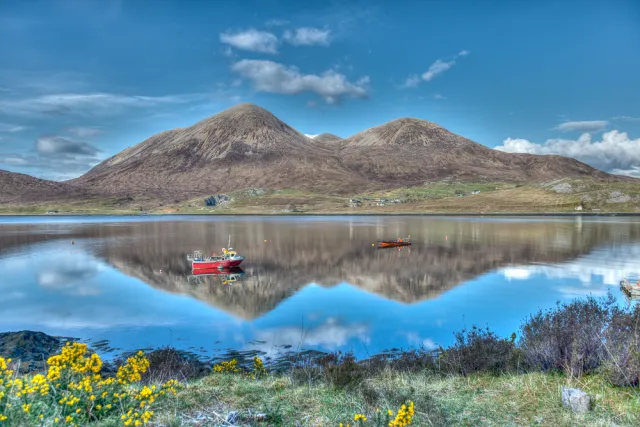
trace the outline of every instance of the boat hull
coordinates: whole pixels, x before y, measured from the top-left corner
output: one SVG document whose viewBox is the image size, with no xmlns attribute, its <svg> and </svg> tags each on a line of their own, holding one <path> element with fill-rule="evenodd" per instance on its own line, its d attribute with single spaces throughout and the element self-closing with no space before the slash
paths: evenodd
<svg viewBox="0 0 640 427">
<path fill-rule="evenodd" d="M 378 241 L 378 247 L 381 248 L 395 247 L 410 246 L 412 242 L 407 242 L 387 241 Z"/>
<path fill-rule="evenodd" d="M 192 261 L 192 269 L 196 270 L 211 269 L 217 269 L 232 268 L 237 267 L 242 263 L 243 259 L 238 260 L 230 260 L 208 261 Z"/>
</svg>

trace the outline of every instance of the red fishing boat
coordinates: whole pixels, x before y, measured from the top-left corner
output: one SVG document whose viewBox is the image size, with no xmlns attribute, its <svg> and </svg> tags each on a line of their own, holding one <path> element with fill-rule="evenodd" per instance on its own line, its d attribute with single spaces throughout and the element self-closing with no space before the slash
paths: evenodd
<svg viewBox="0 0 640 427">
<path fill-rule="evenodd" d="M 212 269 L 221 269 L 238 267 L 244 259 L 244 257 L 238 254 L 232 247 L 227 248 L 222 248 L 222 254 L 220 255 L 214 253 L 210 256 L 204 256 L 200 251 L 196 251 L 192 254 L 187 255 L 187 260 L 191 262 L 193 270 Z"/>
<path fill-rule="evenodd" d="M 378 248 L 400 247 L 405 246 L 410 246 L 411 244 L 411 240 L 409 235 L 407 238 L 399 238 L 395 240 L 384 240 L 378 241 Z"/>
</svg>

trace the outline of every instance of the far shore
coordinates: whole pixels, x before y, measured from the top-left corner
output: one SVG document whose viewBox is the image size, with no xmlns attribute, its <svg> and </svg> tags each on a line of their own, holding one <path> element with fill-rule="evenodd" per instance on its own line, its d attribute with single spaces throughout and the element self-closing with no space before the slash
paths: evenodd
<svg viewBox="0 0 640 427">
<path fill-rule="evenodd" d="M 45 213 L 0 213 L 0 217 L 10 217 L 14 216 L 25 217 L 87 217 L 110 216 L 153 217 L 173 217 L 177 216 L 192 217 L 200 217 L 209 216 L 218 217 L 225 216 L 244 217 L 293 216 L 325 216 L 329 217 L 336 216 L 428 216 L 437 217 L 448 216 L 471 217 L 565 217 L 592 217 L 611 216 L 640 217 L 640 212 L 516 212 L 448 212 L 441 212 L 319 212 L 288 212 L 266 213 L 238 213 L 232 212 L 184 213 L 180 212 L 162 213 L 120 213 L 110 212 L 88 213 L 55 213 L 51 214 Z"/>
</svg>

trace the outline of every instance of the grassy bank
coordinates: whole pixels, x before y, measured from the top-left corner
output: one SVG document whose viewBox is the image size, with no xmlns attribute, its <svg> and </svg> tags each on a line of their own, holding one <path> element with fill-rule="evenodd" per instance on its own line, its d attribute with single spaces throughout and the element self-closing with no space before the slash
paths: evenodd
<svg viewBox="0 0 640 427">
<path fill-rule="evenodd" d="M 185 213 L 190 214 L 394 214 L 431 213 L 576 213 L 576 207 L 582 205 L 584 212 L 615 212 L 640 213 L 640 184 L 635 182 L 609 182 L 585 180 L 560 180 L 548 183 L 524 185 L 495 182 L 434 182 L 412 187 L 405 187 L 367 193 L 349 195 L 321 194 L 289 189 L 274 190 L 262 189 L 247 189 L 230 191 L 225 196 L 227 200 L 215 206 L 206 206 L 204 200 L 212 194 L 206 194 L 186 200 L 167 200 L 149 194 L 97 199 L 0 206 L 0 214 L 43 214 L 49 211 L 70 214 L 139 214 L 143 212 L 155 214 Z M 354 204 L 351 200 L 361 201 Z"/>
<path fill-rule="evenodd" d="M 640 395 L 636 388 L 614 387 L 604 375 L 592 374 L 570 379 L 561 373 L 505 373 L 497 375 L 482 373 L 465 376 L 453 374 L 445 375 L 426 370 L 415 372 L 401 371 L 388 367 L 349 387 L 338 387 L 330 381 L 320 380 L 306 381 L 301 372 L 265 375 L 256 378 L 250 373 L 213 372 L 200 379 L 184 381 L 176 385 L 143 375 L 142 382 L 130 381 L 99 387 L 100 381 L 76 382 L 91 387 L 90 391 L 68 386 L 51 386 L 46 396 L 39 390 L 25 392 L 18 403 L 14 397 L 0 404 L 0 425 L 35 426 L 72 425 L 121 426 L 126 425 L 183 426 L 230 425 L 226 422 L 233 413 L 237 414 L 236 425 L 251 426 L 337 426 L 366 426 L 387 425 L 396 418 L 403 405 L 413 405 L 414 411 L 410 425 L 422 426 L 533 425 L 566 426 L 632 426 L 640 424 Z M 560 393 L 563 386 L 578 387 L 595 398 L 593 410 L 585 414 L 574 414 L 561 406 Z M 356 414 L 362 414 L 367 420 L 353 421 Z M 31 384 L 33 377 L 21 377 L 25 384 Z M 110 393 L 105 400 L 100 393 L 108 389 Z M 6 408 L 8 401 L 14 402 L 14 408 Z M 142 371 L 141 364 L 133 362 L 137 370 Z M 375 424 L 376 415 L 384 422 Z"/>
<path fill-rule="evenodd" d="M 405 373 L 389 370 L 366 380 L 358 388 L 338 390 L 325 383 L 297 383 L 287 376 L 275 376 L 256 381 L 249 378 L 230 374 L 212 375 L 186 385 L 184 389 L 158 412 L 156 420 L 160 425 L 208 425 L 221 424 L 231 411 L 237 411 L 244 425 L 337 426 L 341 423 L 354 425 L 354 414 L 364 414 L 370 426 L 378 408 L 385 412 L 390 409 L 396 414 L 403 403 L 414 401 L 416 413 L 411 425 L 428 426 L 527 425 L 572 426 L 638 425 L 640 421 L 640 398 L 636 392 L 614 387 L 602 376 L 593 375 L 570 381 L 563 375 L 539 373 L 461 376 L 457 375 L 441 376 L 426 372 L 416 373 Z M 561 406 L 560 391 L 562 386 L 578 387 L 596 397 L 594 410 L 586 414 L 574 414 Z M 202 424 L 197 424 L 193 419 L 208 420 Z"/>
</svg>

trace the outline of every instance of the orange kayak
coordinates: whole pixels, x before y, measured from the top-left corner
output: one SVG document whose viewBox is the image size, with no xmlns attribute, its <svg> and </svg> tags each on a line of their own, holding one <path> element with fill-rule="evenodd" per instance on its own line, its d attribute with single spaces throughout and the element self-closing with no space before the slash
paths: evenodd
<svg viewBox="0 0 640 427">
<path fill-rule="evenodd" d="M 411 241 L 400 241 L 394 240 L 396 241 L 378 241 L 378 247 L 381 248 L 394 247 L 409 246 L 411 245 Z"/>
</svg>

